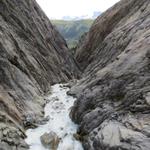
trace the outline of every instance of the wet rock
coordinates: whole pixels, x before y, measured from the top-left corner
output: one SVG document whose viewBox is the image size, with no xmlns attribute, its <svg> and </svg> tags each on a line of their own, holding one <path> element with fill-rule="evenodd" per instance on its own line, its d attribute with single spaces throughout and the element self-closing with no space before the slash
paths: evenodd
<svg viewBox="0 0 150 150">
<path fill-rule="evenodd" d="M 79 134 L 75 133 L 74 135 L 73 133 L 73 137 L 78 141 L 82 141 L 82 138 Z"/>
<path fill-rule="evenodd" d="M 45 147 L 49 149 L 51 149 L 56 150 L 58 146 L 60 140 L 59 139 L 59 138 L 55 132 L 49 132 L 51 133 L 46 133 L 41 136 L 40 138 L 43 145 Z"/>
<path fill-rule="evenodd" d="M 54 102 L 59 101 L 59 98 L 58 97 L 54 97 L 50 100 Z"/>
<path fill-rule="evenodd" d="M 11 148 L 7 143 L 3 142 L 1 142 L 0 145 L 0 149 L 3 150 L 11 150 Z"/>
<path fill-rule="evenodd" d="M 34 114 L 30 114 L 26 115 L 24 122 L 23 122 L 25 127 L 28 128 L 36 128 L 37 126 L 35 124 L 35 119 L 33 115 Z"/>
<path fill-rule="evenodd" d="M 50 117 L 48 116 L 46 117 L 41 119 L 37 121 L 37 124 L 43 125 L 47 123 L 50 119 Z"/>
<path fill-rule="evenodd" d="M 70 88 L 78 82 L 78 80 L 76 79 L 72 79 L 74 80 L 71 80 L 67 83 L 63 85 L 63 88 Z"/>
<path fill-rule="evenodd" d="M 0 140 L 1 138 L 0 149 L 2 146 L 2 150 L 4 146 L 5 147 L 4 150 L 6 149 L 7 150 L 13 150 L 11 149 L 17 150 L 18 147 L 18 149 L 21 148 L 19 149 L 24 148 L 22 149 L 27 150 L 29 147 L 25 142 L 24 140 L 25 136 L 24 132 L 15 127 L 11 127 L 13 126 L 7 124 L 7 125 L 3 123 L 0 123 Z"/>
</svg>

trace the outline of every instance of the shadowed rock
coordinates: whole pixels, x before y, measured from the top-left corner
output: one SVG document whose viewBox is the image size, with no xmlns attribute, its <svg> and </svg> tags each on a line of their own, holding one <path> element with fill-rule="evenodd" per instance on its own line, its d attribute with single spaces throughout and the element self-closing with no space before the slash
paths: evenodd
<svg viewBox="0 0 150 150">
<path fill-rule="evenodd" d="M 9 130 L 16 127 L 16 132 L 18 132 L 20 139 L 17 143 L 13 143 L 16 141 L 11 141 L 2 135 L 0 139 L 3 143 L 6 150 L 13 149 L 11 148 L 15 147 L 20 150 L 24 148 L 24 146 L 21 146 L 21 140 L 25 138 L 24 132 L 24 128 L 33 127 L 37 124 L 38 118 L 43 116 L 43 107 L 45 103 L 42 97 L 42 95 L 50 90 L 50 85 L 61 82 L 65 82 L 71 79 L 79 77 L 79 72 L 74 59 L 73 58 L 68 49 L 65 41 L 52 25 L 49 20 L 37 4 L 35 0 L 0 0 L 0 133 L 3 127 L 1 127 L 1 123 L 7 124 Z"/>
</svg>

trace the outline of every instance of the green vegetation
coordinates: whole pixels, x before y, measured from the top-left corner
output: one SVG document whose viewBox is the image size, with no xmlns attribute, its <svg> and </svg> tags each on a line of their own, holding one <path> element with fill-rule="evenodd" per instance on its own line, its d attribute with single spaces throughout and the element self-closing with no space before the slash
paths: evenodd
<svg viewBox="0 0 150 150">
<path fill-rule="evenodd" d="M 89 29 L 91 26 L 93 22 L 93 20 L 92 19 L 89 19 L 85 20 L 70 21 L 60 20 L 51 20 L 51 21 L 56 27 L 62 35 L 66 40 L 68 44 L 69 48 L 72 48 L 76 46 L 78 42 L 79 38 L 80 40 L 81 35 L 85 34 L 84 33 L 89 31 Z"/>
</svg>

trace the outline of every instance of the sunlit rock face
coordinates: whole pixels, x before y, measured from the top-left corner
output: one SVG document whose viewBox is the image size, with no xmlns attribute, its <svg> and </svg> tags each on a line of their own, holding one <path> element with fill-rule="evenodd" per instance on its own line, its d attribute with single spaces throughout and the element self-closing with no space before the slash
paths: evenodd
<svg viewBox="0 0 150 150">
<path fill-rule="evenodd" d="M 77 67 L 73 58 L 70 54 L 67 47 L 66 43 L 59 33 L 55 30 L 43 12 L 34 0 L 0 0 L 0 140 L 1 138 L 0 148 L 6 149 L 6 150 L 19 148 L 17 149 L 22 150 L 28 147 L 24 142 L 21 142 L 24 137 L 25 139 L 24 131 L 24 127 L 35 127 L 35 120 L 43 115 L 42 106 L 46 103 L 42 100 L 41 95 L 48 91 L 51 85 L 55 83 L 68 81 L 70 79 L 78 77 L 79 72 Z"/>
<path fill-rule="evenodd" d="M 149 150 L 150 148 L 150 54 L 150 2 L 146 0 L 123 0 L 104 13 L 96 19 L 85 40 L 79 49 L 77 50 L 76 57 L 81 66 L 84 71 L 83 78 L 73 87 L 69 93 L 78 97 L 72 110 L 71 115 L 74 121 L 80 125 L 78 132 L 82 137 L 83 139 L 84 148 L 88 150 Z"/>
</svg>

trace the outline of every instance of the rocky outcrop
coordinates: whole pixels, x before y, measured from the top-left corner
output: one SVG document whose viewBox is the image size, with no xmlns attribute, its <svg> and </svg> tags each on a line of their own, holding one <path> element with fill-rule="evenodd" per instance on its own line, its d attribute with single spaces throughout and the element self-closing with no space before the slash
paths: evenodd
<svg viewBox="0 0 150 150">
<path fill-rule="evenodd" d="M 70 115 L 74 121 L 80 125 L 78 132 L 83 143 L 85 150 L 150 150 L 150 70 L 150 2 L 146 0 L 122 0 L 114 6 L 97 18 L 89 32 L 83 45 L 77 50 L 76 57 L 80 65 L 84 71 L 83 78 L 74 86 L 72 88 L 69 94 L 76 95 L 77 99 Z"/>
<path fill-rule="evenodd" d="M 25 138 L 24 129 L 27 127 L 35 127 L 39 117 L 43 115 L 43 106 L 45 102 L 41 96 L 50 90 L 50 86 L 55 83 L 61 82 L 65 82 L 73 78 L 78 78 L 79 72 L 75 62 L 68 50 L 66 43 L 59 33 L 57 32 L 51 24 L 48 19 L 34 0 L 1 0 L 0 3 L 0 149 L 7 150 L 11 149 L 15 150 L 17 149 L 22 150 L 28 148 L 21 140 Z"/>
</svg>

